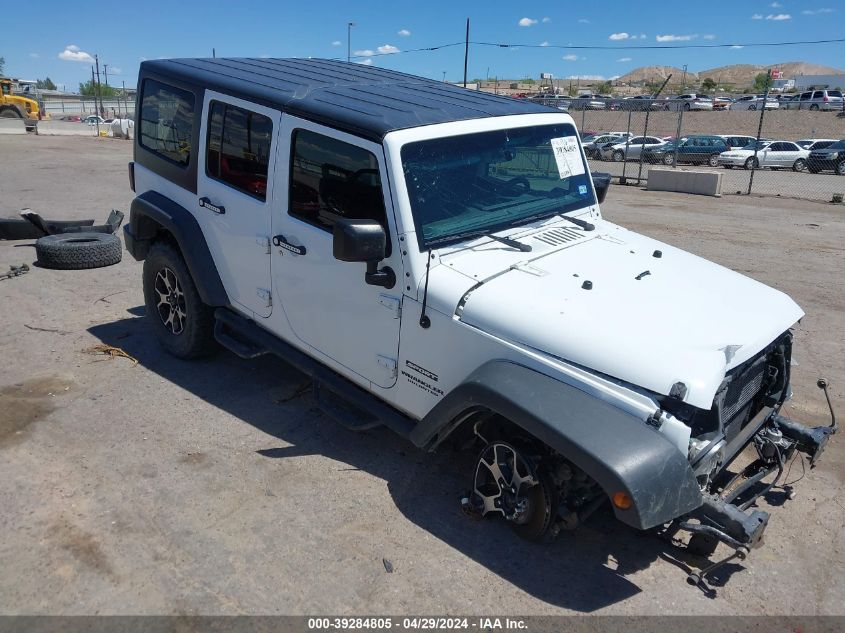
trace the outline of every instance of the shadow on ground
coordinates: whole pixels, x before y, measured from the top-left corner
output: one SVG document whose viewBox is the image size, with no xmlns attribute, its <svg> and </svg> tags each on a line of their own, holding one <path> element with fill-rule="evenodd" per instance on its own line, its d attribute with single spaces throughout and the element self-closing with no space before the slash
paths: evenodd
<svg viewBox="0 0 845 633">
<path fill-rule="evenodd" d="M 353 434 L 321 414 L 310 395 L 306 377 L 276 358 L 267 356 L 247 362 L 225 351 L 203 361 L 187 362 L 171 358 L 161 350 L 143 318 L 129 318 L 92 327 L 89 331 L 105 344 L 118 346 L 137 359 L 141 365 L 213 405 L 290 445 L 256 452 L 275 460 L 318 453 L 384 480 L 397 507 L 409 520 L 522 590 L 547 603 L 581 612 L 591 612 L 639 594 L 640 588 L 625 577 L 654 563 L 670 545 L 651 535 L 634 531 L 615 520 L 609 510 L 596 513 L 587 525 L 574 532 L 564 533 L 551 545 L 539 545 L 520 541 L 502 521 L 469 519 L 460 511 L 459 498 L 467 488 L 473 456 L 447 450 L 433 454 L 424 452 L 384 428 Z M 303 416 L 286 416 L 285 408 L 291 400 L 311 414 L 304 423 Z M 131 308 L 129 314 L 143 315 L 143 308 Z M 684 582 L 685 574 L 680 572 L 671 581 Z"/>
</svg>

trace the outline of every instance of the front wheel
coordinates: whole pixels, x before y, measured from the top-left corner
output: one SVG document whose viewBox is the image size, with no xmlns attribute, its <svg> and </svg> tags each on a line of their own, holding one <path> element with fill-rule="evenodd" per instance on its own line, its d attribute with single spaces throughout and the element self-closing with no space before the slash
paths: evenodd
<svg viewBox="0 0 845 633">
<path fill-rule="evenodd" d="M 819 109 L 819 105 L 817 104 L 811 104 L 809 108 L 812 111 L 818 111 Z"/>
<path fill-rule="evenodd" d="M 756 105 L 752 105 L 754 104 L 750 105 L 749 104 L 748 110 L 752 111 L 756 111 Z"/>
<path fill-rule="evenodd" d="M 708 159 L 708 165 L 711 167 L 717 167 L 718 165 L 718 158 L 719 158 L 717 154 L 713 154 L 715 155 L 711 155 Z"/>
<path fill-rule="evenodd" d="M 748 170 L 753 169 L 759 168 L 759 163 L 757 159 L 753 157 L 749 157 L 744 164 L 744 168 Z"/>
<path fill-rule="evenodd" d="M 797 159 L 794 163 L 792 167 L 793 171 L 797 172 L 801 172 L 807 170 L 807 162 L 803 159 Z"/>
<path fill-rule="evenodd" d="M 483 448 L 476 463 L 473 485 L 473 504 L 482 515 L 499 514 L 510 522 L 515 532 L 523 538 L 536 541 L 544 540 L 553 535 L 558 503 L 558 494 L 553 481 L 543 468 L 531 463 L 517 447 L 504 442 L 496 441 L 488 444 Z"/>
<path fill-rule="evenodd" d="M 620 162 L 624 161 L 625 157 L 625 153 L 621 150 L 617 150 L 612 153 L 612 158 L 614 162 Z"/>
<path fill-rule="evenodd" d="M 670 166 L 674 164 L 674 155 L 672 154 L 666 154 L 663 158 L 663 164 Z"/>
<path fill-rule="evenodd" d="M 845 161 L 842 161 L 837 164 L 836 169 L 836 173 L 841 176 L 845 176 Z"/>
<path fill-rule="evenodd" d="M 214 314 L 213 308 L 203 303 L 183 258 L 176 248 L 166 242 L 155 242 L 151 248 L 144 262 L 143 273 L 143 287 L 147 317 L 159 342 L 168 353 L 183 359 L 199 358 L 215 351 L 217 347 L 213 334 Z"/>
</svg>

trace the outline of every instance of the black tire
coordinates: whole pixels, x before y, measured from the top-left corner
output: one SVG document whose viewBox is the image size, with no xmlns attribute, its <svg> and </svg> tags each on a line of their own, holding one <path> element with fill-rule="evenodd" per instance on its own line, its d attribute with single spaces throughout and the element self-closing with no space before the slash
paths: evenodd
<svg viewBox="0 0 845 633">
<path fill-rule="evenodd" d="M 819 105 L 817 104 L 811 104 L 809 108 L 812 111 L 818 111 L 819 109 Z"/>
<path fill-rule="evenodd" d="M 792 167 L 793 171 L 798 172 L 806 171 L 807 167 L 807 163 L 805 159 L 797 159 L 794 163 Z"/>
<path fill-rule="evenodd" d="M 152 246 L 144 262 L 143 273 L 143 288 L 147 318 L 161 346 L 170 354 L 178 358 L 191 359 L 209 355 L 218 349 L 213 333 L 215 320 L 213 308 L 203 303 L 186 264 L 178 249 L 166 242 L 157 241 Z M 169 293 L 166 298 L 162 293 Z"/>
<path fill-rule="evenodd" d="M 70 234 L 49 235 L 38 239 L 35 244 L 38 263 L 45 268 L 68 270 L 89 269 L 108 266 L 121 262 L 122 252 L 122 246 L 118 236 L 99 233 L 83 232 Z"/>
<path fill-rule="evenodd" d="M 756 105 L 752 105 L 754 104 L 750 105 L 749 104 L 748 110 L 752 111 L 756 111 Z"/>
<path fill-rule="evenodd" d="M 612 155 L 612 160 L 615 162 L 623 162 L 625 159 L 625 153 L 621 150 L 615 150 Z"/>
<path fill-rule="evenodd" d="M 662 161 L 664 165 L 670 166 L 674 164 L 674 155 L 672 154 L 668 154 L 668 153 L 663 157 Z"/>
<path fill-rule="evenodd" d="M 708 159 L 707 164 L 711 167 L 717 167 L 719 163 L 718 164 L 719 155 L 717 154 L 712 154 Z"/>
<path fill-rule="evenodd" d="M 753 157 L 749 157 L 744 164 L 744 168 L 747 170 L 754 168 L 756 169 L 759 168 L 759 161 Z"/>
<path fill-rule="evenodd" d="M 684 110 L 688 112 L 689 111 L 691 110 L 691 106 L 689 103 L 685 103 L 687 104 L 684 104 Z"/>
<path fill-rule="evenodd" d="M 5 107 L 0 110 L 0 118 L 22 119 L 23 117 L 17 109 L 13 107 Z"/>
<path fill-rule="evenodd" d="M 840 161 L 836 166 L 835 173 L 841 176 L 845 176 L 845 161 Z"/>
</svg>

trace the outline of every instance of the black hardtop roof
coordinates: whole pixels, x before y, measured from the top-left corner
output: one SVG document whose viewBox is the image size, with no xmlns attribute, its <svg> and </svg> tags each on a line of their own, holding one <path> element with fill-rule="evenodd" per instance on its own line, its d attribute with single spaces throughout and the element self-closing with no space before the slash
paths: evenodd
<svg viewBox="0 0 845 633">
<path fill-rule="evenodd" d="M 468 90 L 446 83 L 391 70 L 353 63 L 322 59 L 207 58 L 188 59 L 149 60 L 142 63 L 140 77 L 151 76 L 190 84 L 195 87 L 208 88 L 275 108 L 379 141 L 390 131 L 425 125 L 495 116 L 556 112 L 560 111 L 525 100 Z"/>
</svg>

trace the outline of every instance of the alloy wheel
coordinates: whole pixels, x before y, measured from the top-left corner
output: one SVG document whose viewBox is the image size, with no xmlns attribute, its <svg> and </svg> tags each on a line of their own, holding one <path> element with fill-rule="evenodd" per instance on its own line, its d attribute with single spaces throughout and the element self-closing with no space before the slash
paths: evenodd
<svg viewBox="0 0 845 633">
<path fill-rule="evenodd" d="M 180 335 L 185 329 L 187 315 L 186 311 L 185 296 L 177 275 L 169 267 L 163 267 L 156 275 L 154 287 L 158 300 L 156 307 L 162 322 L 165 327 L 171 334 Z"/>
</svg>

